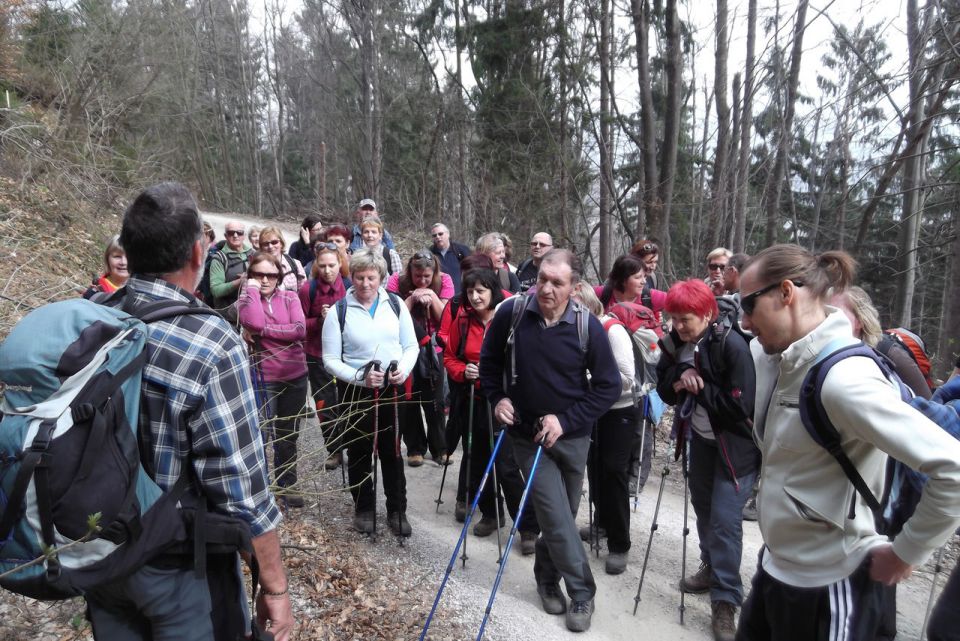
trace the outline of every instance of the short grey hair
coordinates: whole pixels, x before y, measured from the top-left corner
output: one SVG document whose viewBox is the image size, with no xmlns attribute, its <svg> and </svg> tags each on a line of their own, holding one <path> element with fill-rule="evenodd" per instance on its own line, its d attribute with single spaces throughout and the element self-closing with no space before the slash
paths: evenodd
<svg viewBox="0 0 960 641">
<path fill-rule="evenodd" d="M 381 253 L 370 248 L 364 248 L 354 252 L 351 257 L 349 266 L 351 278 L 358 272 L 376 269 L 379 273 L 382 282 L 387 278 L 387 264 Z"/>
<path fill-rule="evenodd" d="M 436 222 L 430 227 L 430 231 L 431 231 L 438 228 L 442 228 L 449 233 L 449 229 L 447 225 L 442 222 Z"/>
<path fill-rule="evenodd" d="M 569 249 L 561 248 L 553 248 L 544 255 L 541 262 L 541 268 L 543 264 L 552 264 L 565 263 L 571 268 L 571 280 L 573 285 L 579 283 L 582 277 L 582 263 L 578 256 Z"/>
</svg>

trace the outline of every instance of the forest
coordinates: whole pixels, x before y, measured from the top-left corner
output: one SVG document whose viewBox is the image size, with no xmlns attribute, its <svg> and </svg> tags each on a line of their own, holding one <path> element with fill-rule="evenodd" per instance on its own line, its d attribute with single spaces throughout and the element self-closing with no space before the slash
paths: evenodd
<svg viewBox="0 0 960 641">
<path fill-rule="evenodd" d="M 327 221 L 346 220 L 359 198 L 375 198 L 388 228 L 424 243 L 428 225 L 440 219 L 467 245 L 485 231 L 500 230 L 522 241 L 541 230 L 580 253 L 598 279 L 633 241 L 654 237 L 663 247 L 661 267 L 669 280 L 703 274 L 703 257 L 716 245 L 751 254 L 776 242 L 795 242 L 817 252 L 842 247 L 859 260 L 861 284 L 878 304 L 884 327 L 906 326 L 922 334 L 942 376 L 954 366 L 960 337 L 960 132 L 955 124 L 960 110 L 960 3 L 954 0 L 850 2 L 795 0 L 300 0 L 6 0 L 0 4 L 0 172 L 22 186 L 42 184 L 77 201 L 112 207 L 149 182 L 170 178 L 189 184 L 206 208 L 290 221 L 317 212 Z"/>
</svg>

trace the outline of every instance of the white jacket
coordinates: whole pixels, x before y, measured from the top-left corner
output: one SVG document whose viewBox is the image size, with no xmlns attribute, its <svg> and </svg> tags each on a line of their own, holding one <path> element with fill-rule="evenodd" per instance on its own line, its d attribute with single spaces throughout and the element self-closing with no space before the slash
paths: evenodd
<svg viewBox="0 0 960 641">
<path fill-rule="evenodd" d="M 810 437 L 801 422 L 798 405 L 802 380 L 825 346 L 833 340 L 851 336 L 851 325 L 843 313 L 828 306 L 829 316 L 814 331 L 789 346 L 782 354 L 766 355 L 756 340 L 751 342 L 757 377 L 754 435 L 762 454 L 762 481 L 758 498 L 761 530 L 766 547 L 762 560 L 763 568 L 774 578 L 797 587 L 820 587 L 850 576 L 871 549 L 887 540 L 875 531 L 872 511 L 853 487 L 836 460 Z M 842 438 L 842 447 L 878 498 L 882 493 L 887 453 L 930 477 L 917 510 L 893 543 L 895 553 L 908 564 L 919 565 L 960 525 L 960 443 L 902 400 L 898 391 L 888 382 L 874 362 L 866 357 L 851 357 L 838 362 L 827 375 L 821 394 L 823 406 Z M 855 519 L 847 519 L 851 501 L 856 500 Z"/>
</svg>

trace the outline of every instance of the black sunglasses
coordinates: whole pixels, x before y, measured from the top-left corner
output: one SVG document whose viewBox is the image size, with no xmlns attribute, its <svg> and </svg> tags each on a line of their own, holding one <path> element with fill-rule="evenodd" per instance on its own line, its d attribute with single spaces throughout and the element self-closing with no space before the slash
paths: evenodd
<svg viewBox="0 0 960 641">
<path fill-rule="evenodd" d="M 225 232 L 225 236 L 243 236 L 245 235 L 245 231 L 243 230 L 226 230 Z"/>
<path fill-rule="evenodd" d="M 766 286 L 743 297 L 740 302 L 743 313 L 748 315 L 752 315 L 755 309 L 756 304 L 759 297 L 779 287 L 783 281 L 777 281 Z M 795 287 L 803 287 L 803 283 L 798 281 L 791 281 Z"/>
<path fill-rule="evenodd" d="M 325 249 L 333 251 L 338 251 L 338 247 L 335 243 L 329 242 L 316 242 L 313 249 L 315 253 Z"/>
</svg>

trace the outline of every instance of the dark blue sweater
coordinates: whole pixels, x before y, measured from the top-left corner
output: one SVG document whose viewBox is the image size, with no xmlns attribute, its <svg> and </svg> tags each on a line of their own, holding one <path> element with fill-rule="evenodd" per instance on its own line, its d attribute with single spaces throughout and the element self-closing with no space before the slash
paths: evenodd
<svg viewBox="0 0 960 641">
<path fill-rule="evenodd" d="M 461 294 L 461 289 L 462 281 L 460 265 L 460 261 L 471 253 L 467 247 L 459 243 L 451 242 L 446 254 L 442 255 L 440 251 L 435 245 L 431 246 L 430 250 L 437 258 L 440 263 L 441 271 L 449 275 L 453 282 L 455 290 L 455 294 Z"/>
<path fill-rule="evenodd" d="M 479 367 L 481 387 L 494 407 L 504 397 L 510 397 L 520 424 L 511 428 L 533 437 L 537 430 L 536 421 L 547 414 L 557 415 L 566 439 L 589 435 L 596 420 L 606 412 L 619 397 L 621 392 L 620 374 L 609 343 L 601 323 L 591 316 L 588 323 L 589 345 L 585 356 L 581 350 L 573 304 L 569 303 L 559 323 L 547 329 L 534 296 L 515 330 L 517 382 L 504 393 L 503 376 L 505 369 L 509 378 L 510 358 L 505 349 L 514 304 L 525 304 L 528 296 L 519 296 L 502 304 L 488 327 L 482 348 Z M 586 370 L 590 370 L 591 378 L 588 386 Z"/>
</svg>

